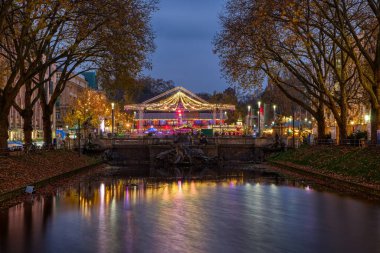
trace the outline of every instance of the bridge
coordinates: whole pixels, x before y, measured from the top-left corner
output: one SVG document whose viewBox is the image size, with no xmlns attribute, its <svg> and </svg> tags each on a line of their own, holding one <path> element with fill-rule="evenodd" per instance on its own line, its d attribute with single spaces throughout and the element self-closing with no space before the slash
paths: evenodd
<svg viewBox="0 0 380 253">
<path fill-rule="evenodd" d="M 249 162 L 259 162 L 263 161 L 266 154 L 274 151 L 271 147 L 273 144 L 273 139 L 269 138 L 261 138 L 237 137 L 229 138 L 217 137 L 215 138 L 207 138 L 208 142 L 207 145 L 202 145 L 197 141 L 195 141 L 186 145 L 186 149 L 196 149 L 201 150 L 205 156 L 217 158 L 218 162 L 226 163 Z M 105 140 L 112 156 L 112 164 L 122 165 L 141 164 L 152 164 L 160 153 L 173 149 L 176 145 L 174 142 L 174 138 L 150 138 L 113 139 Z"/>
</svg>

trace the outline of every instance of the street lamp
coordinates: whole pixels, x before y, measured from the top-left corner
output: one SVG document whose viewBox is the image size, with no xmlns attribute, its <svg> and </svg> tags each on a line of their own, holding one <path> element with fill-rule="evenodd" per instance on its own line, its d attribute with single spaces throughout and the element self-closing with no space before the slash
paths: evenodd
<svg viewBox="0 0 380 253">
<path fill-rule="evenodd" d="M 249 131 L 250 125 L 250 119 L 251 111 L 251 107 L 249 104 L 247 107 L 248 110 L 247 115 L 247 123 L 246 121 L 247 129 L 247 133 Z"/>
<path fill-rule="evenodd" d="M 261 108 L 261 101 L 258 101 L 258 136 L 262 135 L 261 134 L 261 126 L 260 122 L 261 118 L 260 120 L 261 116 L 260 114 Z"/>
<path fill-rule="evenodd" d="M 260 110 L 257 111 L 258 119 L 258 132 L 257 136 L 260 136 Z"/>
<path fill-rule="evenodd" d="M 80 126 L 80 119 L 78 116 L 77 123 L 77 132 L 75 137 L 78 142 L 78 151 L 80 157 L 81 154 L 81 143 L 80 136 L 81 138 L 80 131 L 81 133 Z M 72 108 L 71 114 L 73 115 L 75 114 L 75 110 L 73 109 Z"/>
<path fill-rule="evenodd" d="M 368 123 L 370 120 L 370 116 L 371 115 L 367 114 L 364 116 L 365 122 L 366 123 Z"/>
<path fill-rule="evenodd" d="M 112 128 L 111 126 L 112 132 L 112 137 L 114 134 L 114 110 L 115 104 L 113 103 L 111 103 L 112 113 Z"/>
</svg>

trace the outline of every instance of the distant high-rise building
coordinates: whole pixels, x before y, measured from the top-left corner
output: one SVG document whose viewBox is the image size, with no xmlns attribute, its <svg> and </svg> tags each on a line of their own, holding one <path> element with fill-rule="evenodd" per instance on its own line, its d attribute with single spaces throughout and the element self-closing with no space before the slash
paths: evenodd
<svg viewBox="0 0 380 253">
<path fill-rule="evenodd" d="M 96 72 L 86 72 L 82 73 L 82 74 L 87 82 L 89 86 L 89 88 L 96 90 L 100 89 L 99 88 L 97 82 L 96 76 Z"/>
</svg>

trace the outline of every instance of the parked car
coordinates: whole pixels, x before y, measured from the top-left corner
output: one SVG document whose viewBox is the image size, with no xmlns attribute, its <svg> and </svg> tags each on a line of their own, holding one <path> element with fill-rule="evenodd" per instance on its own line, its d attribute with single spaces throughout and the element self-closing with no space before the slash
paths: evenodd
<svg viewBox="0 0 380 253">
<path fill-rule="evenodd" d="M 8 141 L 8 149 L 11 151 L 18 151 L 23 150 L 23 145 L 21 141 Z"/>
<path fill-rule="evenodd" d="M 39 149 L 40 149 L 44 146 L 44 142 L 42 141 L 34 141 L 33 144 Z"/>
</svg>

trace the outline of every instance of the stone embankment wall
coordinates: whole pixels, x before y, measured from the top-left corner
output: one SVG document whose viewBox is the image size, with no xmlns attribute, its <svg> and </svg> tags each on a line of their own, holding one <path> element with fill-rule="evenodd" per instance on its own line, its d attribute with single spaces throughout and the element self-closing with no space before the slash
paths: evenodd
<svg viewBox="0 0 380 253">
<path fill-rule="evenodd" d="M 217 157 L 220 161 L 229 162 L 239 162 L 262 161 L 264 156 L 262 147 L 258 147 L 253 144 L 216 144 L 212 145 L 198 145 L 188 146 L 191 148 L 198 148 L 202 150 L 207 157 Z M 117 164 L 148 164 L 154 161 L 155 157 L 162 152 L 175 148 L 171 145 L 160 145 L 138 144 L 125 144 L 123 145 L 114 145 L 112 149 L 112 156 L 113 158 L 112 163 Z"/>
</svg>

